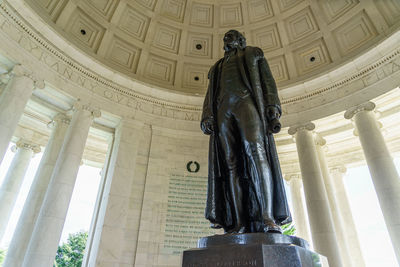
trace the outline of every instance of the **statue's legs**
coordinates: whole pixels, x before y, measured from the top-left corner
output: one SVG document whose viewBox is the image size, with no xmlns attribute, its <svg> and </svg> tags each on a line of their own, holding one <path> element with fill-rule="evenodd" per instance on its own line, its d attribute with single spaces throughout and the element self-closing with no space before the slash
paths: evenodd
<svg viewBox="0 0 400 267">
<path fill-rule="evenodd" d="M 229 232 L 243 232 L 245 227 L 243 213 L 243 198 L 242 189 L 240 183 L 240 175 L 238 171 L 238 156 L 240 159 L 240 155 L 237 154 L 240 149 L 240 144 L 236 143 L 239 141 L 237 131 L 235 131 L 235 124 L 230 109 L 230 105 L 227 103 L 222 103 L 219 109 L 218 116 L 218 127 L 219 141 L 225 163 L 223 168 L 227 173 L 226 189 L 229 203 L 230 203 L 233 222 L 233 224 Z"/>
<path fill-rule="evenodd" d="M 262 122 L 258 112 L 250 96 L 239 102 L 234 111 L 237 127 L 240 133 L 242 146 L 247 158 L 248 168 L 250 176 L 251 185 L 256 197 L 256 203 L 258 203 L 263 222 L 269 221 L 273 220 L 273 183 L 271 170 L 268 162 L 264 139 L 265 134 L 263 128 Z"/>
<path fill-rule="evenodd" d="M 251 203 L 257 203 L 258 207 L 260 223 L 271 226 L 273 229 L 276 226 L 273 218 L 273 187 L 272 176 L 265 149 L 264 136 L 264 132 L 261 120 L 257 110 L 250 96 L 239 98 L 234 96 L 227 100 L 223 101 L 219 107 L 218 112 L 218 124 L 220 145 L 226 160 L 226 167 L 228 172 L 229 186 L 229 195 L 232 199 L 233 211 L 235 213 L 232 218 L 236 218 L 236 227 L 239 227 L 244 221 L 243 214 L 244 204 Z M 238 160 L 246 158 L 247 168 L 250 175 L 250 179 L 249 183 L 256 199 L 243 203 L 243 198 L 239 181 L 239 177 L 244 175 L 238 173 Z M 241 153 L 245 152 L 245 158 Z M 236 98 L 236 102 L 231 100 Z M 246 206 L 246 211 L 250 208 Z"/>
<path fill-rule="evenodd" d="M 231 206 L 232 217 L 234 222 L 232 230 L 233 232 L 237 232 L 242 230 L 240 229 L 244 227 L 243 214 L 243 196 L 241 187 L 240 182 L 240 176 L 238 172 L 237 157 L 235 153 L 237 145 L 236 146 L 236 141 L 229 133 L 228 135 L 220 136 L 220 142 L 223 154 L 226 160 L 225 169 L 227 172 L 227 179 L 226 188 L 228 191 L 228 195 Z"/>
</svg>

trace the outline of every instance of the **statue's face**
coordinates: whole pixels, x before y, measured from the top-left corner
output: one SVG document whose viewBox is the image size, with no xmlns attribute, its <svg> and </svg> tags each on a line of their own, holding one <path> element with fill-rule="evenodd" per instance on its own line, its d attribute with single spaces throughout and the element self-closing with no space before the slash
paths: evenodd
<svg viewBox="0 0 400 267">
<path fill-rule="evenodd" d="M 224 43 L 224 49 L 226 52 L 230 51 L 234 48 L 239 48 L 240 46 L 239 37 L 237 32 L 233 31 L 230 31 L 225 34 L 223 39 Z"/>
</svg>

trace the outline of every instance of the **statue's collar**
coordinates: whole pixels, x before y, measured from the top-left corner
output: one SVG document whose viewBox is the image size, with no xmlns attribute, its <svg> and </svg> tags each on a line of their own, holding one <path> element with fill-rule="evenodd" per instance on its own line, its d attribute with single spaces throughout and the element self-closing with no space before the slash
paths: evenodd
<svg viewBox="0 0 400 267">
<path fill-rule="evenodd" d="M 224 58 L 227 63 L 231 57 L 237 54 L 238 50 L 238 48 L 234 48 L 229 51 L 226 51 L 224 55 Z"/>
</svg>

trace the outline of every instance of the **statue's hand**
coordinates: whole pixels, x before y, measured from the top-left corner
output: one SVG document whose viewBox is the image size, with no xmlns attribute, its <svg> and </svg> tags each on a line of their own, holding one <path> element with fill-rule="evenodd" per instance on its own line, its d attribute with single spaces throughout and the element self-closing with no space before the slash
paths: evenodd
<svg viewBox="0 0 400 267">
<path fill-rule="evenodd" d="M 273 133 L 275 134 L 280 132 L 281 128 L 281 124 L 279 120 L 278 119 L 274 119 L 270 121 L 269 122 L 269 130 Z"/>
<path fill-rule="evenodd" d="M 280 112 L 278 108 L 275 106 L 268 106 L 266 112 L 267 117 L 268 121 L 269 129 L 272 133 L 276 133 L 280 132 L 281 128 L 281 124 L 279 120 L 280 116 Z"/>
<path fill-rule="evenodd" d="M 212 118 L 208 118 L 201 121 L 201 129 L 205 135 L 211 135 L 213 133 L 214 129 L 214 122 Z"/>
<path fill-rule="evenodd" d="M 266 110 L 266 114 L 269 121 L 273 120 L 274 119 L 279 119 L 281 114 L 280 113 L 279 109 L 277 108 L 279 107 L 273 106 L 267 106 Z"/>
</svg>

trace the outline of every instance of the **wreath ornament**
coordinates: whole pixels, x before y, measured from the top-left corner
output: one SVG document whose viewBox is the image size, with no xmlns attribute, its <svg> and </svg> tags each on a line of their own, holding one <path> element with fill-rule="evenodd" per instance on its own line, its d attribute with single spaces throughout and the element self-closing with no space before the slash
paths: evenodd
<svg viewBox="0 0 400 267">
<path fill-rule="evenodd" d="M 191 173 L 197 173 L 200 169 L 200 164 L 196 161 L 189 161 L 186 166 L 187 167 L 187 171 Z M 195 169 L 192 168 L 193 164 L 195 165 Z"/>
</svg>

